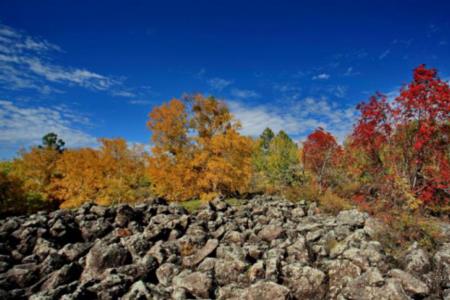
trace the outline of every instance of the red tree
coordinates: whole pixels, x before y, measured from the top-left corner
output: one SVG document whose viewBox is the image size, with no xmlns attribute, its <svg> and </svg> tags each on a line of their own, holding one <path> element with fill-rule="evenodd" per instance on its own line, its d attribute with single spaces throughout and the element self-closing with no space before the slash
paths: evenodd
<svg viewBox="0 0 450 300">
<path fill-rule="evenodd" d="M 396 131 L 396 141 L 404 145 L 403 158 L 404 164 L 402 170 L 403 174 L 407 176 L 414 191 L 419 195 L 421 199 L 427 202 L 442 196 L 448 200 L 449 177 L 448 162 L 449 123 L 450 117 L 450 89 L 448 83 L 439 79 L 436 69 L 427 69 L 425 65 L 421 65 L 414 70 L 413 81 L 402 89 L 400 94 L 395 100 L 398 107 L 397 116 L 398 127 L 404 129 Z"/>
<path fill-rule="evenodd" d="M 366 153 L 370 166 L 374 172 L 381 172 L 383 165 L 383 163 L 380 152 L 383 146 L 389 142 L 392 131 L 392 121 L 393 111 L 385 96 L 379 93 L 371 97 L 368 103 L 360 103 L 357 107 L 361 113 L 360 118 L 354 129 L 351 139 L 351 145 L 361 149 Z"/>
<path fill-rule="evenodd" d="M 396 176 L 405 179 L 409 185 L 410 191 L 425 202 L 443 203 L 449 201 L 449 185 L 450 179 L 449 170 L 450 104 L 450 89 L 448 83 L 440 80 L 435 69 L 427 69 L 423 64 L 414 70 L 413 81 L 402 89 L 392 105 L 388 102 L 385 96 L 378 94 L 372 97 L 368 103 L 362 103 L 358 107 L 361 113 L 360 118 L 351 136 L 351 145 L 364 153 L 366 158 L 369 162 L 366 170 L 375 177 L 387 181 Z"/>
<path fill-rule="evenodd" d="M 325 180 L 326 175 L 336 164 L 339 157 L 339 154 L 342 150 L 338 144 L 334 136 L 320 127 L 309 135 L 303 146 L 303 163 L 305 168 L 313 172 L 317 177 L 319 183 L 322 186 L 326 185 Z"/>
</svg>

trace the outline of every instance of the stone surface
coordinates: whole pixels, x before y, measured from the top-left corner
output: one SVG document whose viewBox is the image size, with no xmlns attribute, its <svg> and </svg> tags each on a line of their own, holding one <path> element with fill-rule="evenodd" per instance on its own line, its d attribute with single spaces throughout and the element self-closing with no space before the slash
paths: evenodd
<svg viewBox="0 0 450 300">
<path fill-rule="evenodd" d="M 416 297 L 419 296 L 427 296 L 429 293 L 429 289 L 425 283 L 416 278 L 412 275 L 408 273 L 398 269 L 394 269 L 389 271 L 388 275 L 399 280 L 401 283 L 405 291 L 411 295 Z"/>
<path fill-rule="evenodd" d="M 221 199 L 216 199 L 196 212 L 190 213 L 175 203 L 169 204 L 159 198 L 133 206 L 124 204 L 110 207 L 87 204 L 75 210 L 60 210 L 7 218 L 0 221 L 0 299 L 7 299 L 191 299 L 341 299 L 450 299 L 450 243 L 442 243 L 432 256 L 416 244 L 412 245 L 398 261 L 387 255 L 381 243 L 375 240 L 386 229 L 381 223 L 356 210 L 342 211 L 336 216 L 322 214 L 315 204 L 310 205 L 305 201 L 294 204 L 274 196 L 254 196 L 233 207 Z"/>
</svg>

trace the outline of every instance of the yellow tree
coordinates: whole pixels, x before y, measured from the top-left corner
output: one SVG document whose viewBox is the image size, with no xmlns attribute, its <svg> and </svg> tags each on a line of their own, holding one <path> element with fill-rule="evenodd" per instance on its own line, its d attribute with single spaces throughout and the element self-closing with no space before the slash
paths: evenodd
<svg viewBox="0 0 450 300">
<path fill-rule="evenodd" d="M 238 133 L 239 123 L 235 121 L 225 104 L 212 97 L 204 97 L 200 95 L 195 95 L 186 99 L 191 108 L 189 114 L 183 101 L 174 99 L 168 103 L 154 109 L 150 114 L 149 129 L 153 132 L 152 139 L 154 145 L 149 167 L 149 173 L 157 194 L 172 200 L 184 200 L 196 197 L 209 199 L 219 194 L 229 194 L 243 192 L 247 189 L 251 174 L 252 139 L 242 136 Z"/>
<path fill-rule="evenodd" d="M 56 164 L 61 155 L 60 151 L 56 149 L 48 147 L 34 147 L 28 152 L 23 151 L 18 159 L 14 160 L 11 172 L 11 175 L 19 178 L 23 183 L 23 187 L 26 192 L 42 198 L 44 200 L 52 200 L 51 189 L 50 183 L 55 173 Z"/>
<path fill-rule="evenodd" d="M 65 208 L 70 207 L 75 207 L 87 202 L 95 200 L 100 190 L 104 188 L 101 171 L 98 151 L 91 148 L 83 148 L 79 149 L 71 149 L 64 151 L 62 156 L 57 165 L 57 171 L 61 175 L 53 180 L 52 185 L 55 197 L 62 202 L 61 207 Z"/>
<path fill-rule="evenodd" d="M 55 196 L 62 201 L 61 207 L 75 207 L 89 201 L 104 205 L 112 204 L 120 202 L 133 202 L 146 195 L 141 190 L 146 188 L 145 182 L 142 182 L 142 178 L 145 178 L 145 154 L 134 151 L 128 147 L 124 139 L 100 139 L 101 146 L 98 150 L 90 148 L 74 149 L 66 150 L 63 154 L 57 165 L 57 171 L 60 176 L 54 179 L 52 185 Z"/>
<path fill-rule="evenodd" d="M 149 115 L 150 119 L 147 124 L 148 128 L 152 131 L 152 141 L 154 146 L 152 148 L 152 156 L 149 161 L 148 173 L 157 195 L 164 196 L 171 200 L 192 198 L 195 194 L 194 175 L 191 171 L 192 153 L 192 149 L 188 135 L 188 118 L 185 106 L 183 102 L 177 99 L 172 99 L 171 101 L 153 109 Z"/>
</svg>

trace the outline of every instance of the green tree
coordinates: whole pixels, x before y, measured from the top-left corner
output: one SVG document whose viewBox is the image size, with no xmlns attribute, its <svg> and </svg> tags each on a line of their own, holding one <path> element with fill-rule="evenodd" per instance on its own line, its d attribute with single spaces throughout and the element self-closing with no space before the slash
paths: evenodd
<svg viewBox="0 0 450 300">
<path fill-rule="evenodd" d="M 53 133 L 47 133 L 42 139 L 42 145 L 38 147 L 40 148 L 44 148 L 58 150 L 56 151 L 61 152 L 64 150 L 65 142 L 61 139 L 59 139 L 57 134 Z"/>
<path fill-rule="evenodd" d="M 271 142 L 275 136 L 275 135 L 272 130 L 268 127 L 267 127 L 260 136 L 261 146 L 262 150 L 266 153 L 268 152 L 270 145 Z"/>
<path fill-rule="evenodd" d="M 299 168 L 299 161 L 298 148 L 296 144 L 284 131 L 280 131 L 273 139 L 270 144 L 267 159 L 267 173 L 271 183 L 275 184 L 292 185 L 296 179 L 296 175 Z"/>
</svg>

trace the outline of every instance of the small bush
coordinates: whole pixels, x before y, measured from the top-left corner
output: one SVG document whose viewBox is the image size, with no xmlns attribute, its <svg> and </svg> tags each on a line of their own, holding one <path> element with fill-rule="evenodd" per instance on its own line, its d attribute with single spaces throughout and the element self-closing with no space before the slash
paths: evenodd
<svg viewBox="0 0 450 300">
<path fill-rule="evenodd" d="M 295 202 L 297 202 L 303 200 L 310 202 L 314 202 L 318 200 L 320 193 L 320 191 L 317 185 L 308 183 L 304 185 L 298 186 L 287 187 L 283 188 L 282 193 L 283 196 L 290 201 Z"/>
<path fill-rule="evenodd" d="M 352 207 L 351 203 L 347 200 L 343 198 L 340 197 L 329 190 L 327 190 L 324 194 L 318 197 L 318 201 L 321 209 L 326 212 L 335 214 L 342 210 L 346 210 L 352 208 Z"/>
<path fill-rule="evenodd" d="M 414 214 L 403 211 L 391 211 L 379 213 L 377 217 L 383 221 L 390 230 L 381 233 L 376 237 L 394 257 L 399 257 L 413 242 L 417 242 L 421 247 L 429 251 L 433 251 L 436 247 L 441 237 L 441 232 L 435 221 L 432 219 L 424 217 L 418 214 Z"/>
</svg>

